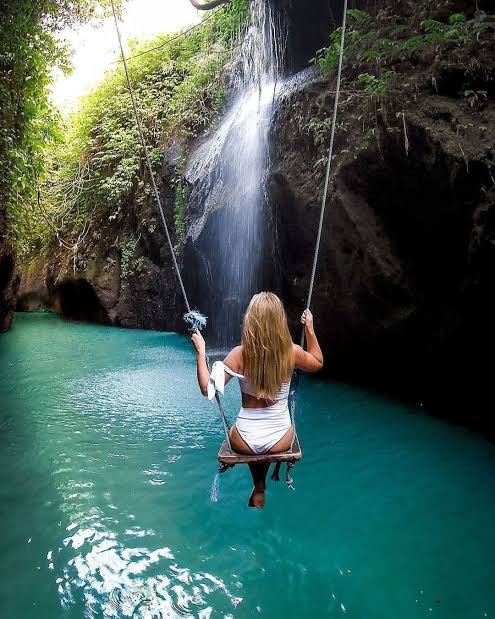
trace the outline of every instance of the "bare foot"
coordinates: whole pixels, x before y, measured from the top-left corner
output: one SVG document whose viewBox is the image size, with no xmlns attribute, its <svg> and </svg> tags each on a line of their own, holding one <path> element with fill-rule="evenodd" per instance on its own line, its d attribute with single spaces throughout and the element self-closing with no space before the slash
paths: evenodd
<svg viewBox="0 0 495 619">
<path fill-rule="evenodd" d="M 249 499 L 248 506 L 260 509 L 263 509 L 265 504 L 265 489 L 257 489 L 256 486 L 253 490 Z"/>
</svg>

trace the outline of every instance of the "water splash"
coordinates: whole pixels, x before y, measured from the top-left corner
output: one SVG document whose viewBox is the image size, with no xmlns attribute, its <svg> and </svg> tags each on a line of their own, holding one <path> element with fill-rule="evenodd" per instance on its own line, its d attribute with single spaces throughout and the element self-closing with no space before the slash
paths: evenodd
<svg viewBox="0 0 495 619">
<path fill-rule="evenodd" d="M 221 345 L 228 346 L 238 338 L 242 314 L 250 297 L 261 285 L 261 259 L 264 243 L 262 214 L 265 203 L 265 180 L 268 161 L 268 135 L 275 99 L 280 86 L 286 37 L 282 13 L 274 11 L 266 0 L 253 0 L 251 7 L 251 23 L 234 68 L 233 93 L 231 104 L 215 133 L 199 147 L 191 159 L 186 175 L 193 188 L 191 195 L 192 210 L 201 214 L 188 232 L 190 238 L 195 242 L 208 222 L 208 236 L 202 256 L 206 263 L 206 272 L 212 274 L 215 289 L 222 291 L 212 314 L 220 315 L 220 319 L 212 320 L 210 335 Z M 211 292 L 209 288 L 202 297 L 208 297 Z M 211 280 L 205 283 L 210 288 Z"/>
<path fill-rule="evenodd" d="M 217 472 L 213 480 L 210 492 L 210 500 L 215 503 L 218 502 L 219 495 L 220 479 L 220 473 Z"/>
</svg>

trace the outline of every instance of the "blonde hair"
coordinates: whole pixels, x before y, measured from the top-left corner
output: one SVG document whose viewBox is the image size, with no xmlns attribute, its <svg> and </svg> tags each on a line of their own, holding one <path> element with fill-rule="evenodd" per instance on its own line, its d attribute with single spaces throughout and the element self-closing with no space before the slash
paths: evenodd
<svg viewBox="0 0 495 619">
<path fill-rule="evenodd" d="M 262 292 L 253 296 L 244 317 L 242 335 L 243 372 L 260 399 L 274 400 L 283 382 L 289 380 L 292 372 L 291 354 L 293 342 L 288 328 L 286 312 L 281 301 L 275 294 L 268 292 Z"/>
</svg>

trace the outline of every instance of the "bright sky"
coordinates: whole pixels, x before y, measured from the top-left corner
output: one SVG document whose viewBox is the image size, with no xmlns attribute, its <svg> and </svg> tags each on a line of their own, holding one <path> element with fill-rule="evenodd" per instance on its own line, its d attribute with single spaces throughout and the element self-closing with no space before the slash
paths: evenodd
<svg viewBox="0 0 495 619">
<path fill-rule="evenodd" d="M 90 90 L 96 83 L 102 79 L 106 70 L 112 66 L 117 57 L 118 45 L 113 18 L 108 18 L 99 26 L 89 25 L 67 30 L 62 34 L 74 51 L 72 62 L 74 70 L 71 75 L 65 76 L 60 72 L 56 73 L 52 91 L 54 102 L 64 112 L 69 112 L 76 107 L 78 98 Z M 127 0 L 122 21 L 120 25 L 124 44 L 128 39 L 152 37 L 162 33 L 171 33 L 200 21 L 201 17 L 200 12 L 194 9 L 188 0 Z"/>
</svg>

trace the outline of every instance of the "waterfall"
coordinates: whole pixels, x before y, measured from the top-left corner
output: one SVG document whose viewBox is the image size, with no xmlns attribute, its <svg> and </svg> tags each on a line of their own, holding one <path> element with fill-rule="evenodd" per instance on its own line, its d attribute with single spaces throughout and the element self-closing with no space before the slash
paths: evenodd
<svg viewBox="0 0 495 619">
<path fill-rule="evenodd" d="M 262 284 L 260 275 L 264 238 L 263 211 L 265 199 L 265 180 L 268 161 L 268 135 L 275 98 L 280 83 L 286 38 L 282 15 L 274 12 L 267 0 L 254 0 L 251 4 L 251 22 L 233 70 L 234 74 L 231 101 L 217 129 L 197 150 L 191 158 L 186 176 L 192 186 L 191 199 L 200 215 L 189 231 L 189 236 L 194 243 L 207 225 L 207 239 L 200 242 L 205 276 L 205 295 L 211 298 L 211 287 L 215 288 L 217 294 L 209 336 L 220 345 L 229 346 L 239 337 L 242 315 L 251 296 Z"/>
</svg>

